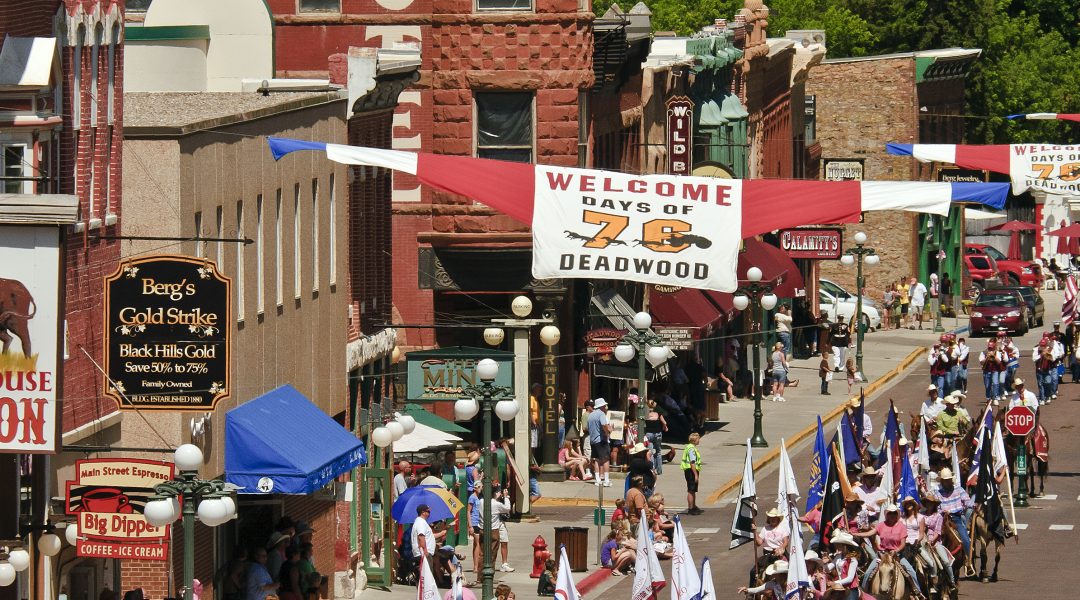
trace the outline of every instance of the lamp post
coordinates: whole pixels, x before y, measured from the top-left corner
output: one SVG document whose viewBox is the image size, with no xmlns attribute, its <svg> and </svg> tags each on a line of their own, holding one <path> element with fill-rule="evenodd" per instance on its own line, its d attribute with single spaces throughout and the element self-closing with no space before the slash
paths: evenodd
<svg viewBox="0 0 1080 600">
<path fill-rule="evenodd" d="M 194 444 L 183 444 L 174 451 L 174 461 L 179 473 L 178 477 L 155 486 L 155 495 L 144 507 L 144 516 L 149 524 L 155 526 L 166 526 L 181 516 L 184 535 L 183 546 L 183 586 L 184 600 L 193 600 L 194 558 L 194 524 L 196 515 L 206 526 L 218 526 L 236 517 L 236 503 L 225 483 L 219 480 L 206 480 L 198 478 L 198 470 L 203 462 L 203 452 Z"/>
<path fill-rule="evenodd" d="M 880 258 L 873 248 L 868 248 L 864 246 L 867 240 L 867 235 L 863 232 L 857 232 L 854 236 L 855 246 L 847 249 L 840 259 L 842 264 L 846 266 L 857 264 L 857 271 L 856 284 L 857 292 L 855 318 L 856 338 L 856 364 L 858 372 L 863 381 L 867 380 L 863 373 L 863 349 L 864 329 L 862 325 L 863 321 L 863 289 L 864 285 L 863 268 L 863 262 L 870 266 L 878 265 Z"/>
<path fill-rule="evenodd" d="M 761 408 L 762 394 L 761 367 L 760 361 L 761 325 L 765 311 L 773 309 L 779 300 L 772 292 L 774 284 L 761 282 L 762 272 L 758 267 L 752 267 L 747 270 L 746 279 L 749 283 L 738 287 L 733 298 L 733 303 L 736 309 L 744 312 L 752 303 L 760 309 L 751 313 L 754 349 L 753 360 L 754 382 L 754 431 L 751 441 L 751 446 L 760 448 L 769 447 L 762 433 L 762 412 Z"/>
<path fill-rule="evenodd" d="M 517 400 L 513 396 L 513 390 L 506 387 L 492 385 L 498 374 L 498 363 L 491 359 L 485 358 L 477 362 L 476 373 L 481 382 L 480 385 L 466 386 L 463 390 L 463 397 L 455 402 L 455 415 L 458 420 L 472 419 L 478 411 L 483 410 L 482 452 L 483 468 L 483 511 L 482 550 L 483 554 L 482 577 L 482 600 L 493 599 L 494 557 L 492 542 L 491 515 L 492 478 L 495 471 L 491 434 L 491 415 L 493 411 L 502 421 L 508 421 L 516 417 L 519 409 Z"/>
<path fill-rule="evenodd" d="M 617 360 L 624 363 L 630 361 L 636 355 L 638 359 L 638 397 L 637 418 L 638 440 L 644 440 L 645 422 L 647 414 L 645 380 L 646 357 L 653 366 L 663 363 L 668 359 L 669 351 L 662 338 L 649 330 L 652 323 L 651 315 L 647 312 L 642 311 L 635 314 L 631 321 L 635 331 L 627 333 L 615 348 L 613 352 Z"/>
</svg>

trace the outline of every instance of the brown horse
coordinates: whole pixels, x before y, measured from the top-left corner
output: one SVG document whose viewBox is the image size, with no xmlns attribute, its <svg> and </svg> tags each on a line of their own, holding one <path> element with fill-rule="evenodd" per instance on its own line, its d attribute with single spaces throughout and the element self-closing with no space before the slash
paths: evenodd
<svg viewBox="0 0 1080 600">
<path fill-rule="evenodd" d="M 871 579 L 868 592 L 876 598 L 883 600 L 900 600 L 908 597 L 907 581 L 904 570 L 895 554 L 891 552 L 883 552 L 880 557 L 880 561 L 877 571 Z"/>
<path fill-rule="evenodd" d="M 978 508 L 973 515 L 972 540 L 972 554 L 979 557 L 980 562 L 978 576 L 982 583 L 996 582 L 998 578 L 998 570 L 1001 556 L 1000 552 L 1004 542 L 997 538 L 991 530 L 983 516 L 982 509 Z M 993 571 L 988 574 L 987 570 L 988 554 L 987 550 L 992 542 L 994 546 L 994 560 Z"/>
<path fill-rule="evenodd" d="M 1021 438 L 1004 432 L 1004 444 L 1010 472 L 1010 476 L 1015 482 L 1018 476 L 1015 469 L 1018 444 L 1024 443 L 1027 458 L 1026 483 L 1031 496 L 1038 496 L 1043 495 L 1045 488 L 1045 481 L 1049 468 L 1049 460 L 1050 442 L 1048 432 L 1039 421 L 1037 416 L 1035 430 L 1030 434 Z M 1039 485 L 1036 492 L 1036 480 L 1037 476 Z"/>
</svg>

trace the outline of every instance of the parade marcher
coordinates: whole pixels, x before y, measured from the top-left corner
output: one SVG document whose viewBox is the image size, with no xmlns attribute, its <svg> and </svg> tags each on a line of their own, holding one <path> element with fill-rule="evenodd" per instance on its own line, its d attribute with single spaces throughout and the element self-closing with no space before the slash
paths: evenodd
<svg viewBox="0 0 1080 600">
<path fill-rule="evenodd" d="M 938 414 L 944 409 L 944 405 L 938 394 L 938 387 L 934 384 L 930 384 L 927 389 L 927 397 L 920 407 L 920 415 L 928 425 L 932 425 Z"/>
<path fill-rule="evenodd" d="M 907 526 L 899 519 L 899 508 L 893 504 L 889 504 L 884 509 L 884 518 L 876 524 L 873 530 L 852 534 L 857 537 L 865 537 L 873 540 L 875 552 L 889 552 L 895 554 L 899 563 L 910 577 L 911 582 L 921 597 L 922 591 L 918 581 L 918 577 L 911 563 L 901 554 L 906 545 L 907 535 Z M 877 570 L 881 559 L 879 555 L 871 561 L 862 578 L 862 587 L 867 587 Z"/>
<path fill-rule="evenodd" d="M 1026 389 L 1025 382 L 1021 379 L 1017 378 L 1014 382 L 1015 391 L 1013 393 L 1008 405 L 1010 409 L 1019 406 L 1027 406 L 1037 413 L 1040 403 L 1034 393 Z"/>
<path fill-rule="evenodd" d="M 936 416 L 935 423 L 935 428 L 945 436 L 948 437 L 958 438 L 963 436 L 969 431 L 971 424 L 970 417 L 963 413 L 959 412 L 958 405 L 960 401 L 960 397 L 955 394 L 951 394 L 945 398 L 945 409 Z"/>
<path fill-rule="evenodd" d="M 941 499 L 941 512 L 951 518 L 961 539 L 965 554 L 970 556 L 971 544 L 968 526 L 971 512 L 974 507 L 974 503 L 966 491 L 961 487 L 956 486 L 955 477 L 950 468 L 943 468 L 939 474 L 940 487 L 938 493 Z"/>
<path fill-rule="evenodd" d="M 957 340 L 956 345 L 957 353 L 954 378 L 954 382 L 955 388 L 967 393 L 968 381 L 968 368 L 970 349 L 966 343 L 965 338 L 962 337 Z"/>
<path fill-rule="evenodd" d="M 1065 347 L 1062 341 L 1063 335 L 1060 330 L 1060 322 L 1055 322 L 1050 344 L 1052 357 L 1054 358 L 1053 381 L 1051 399 L 1057 399 L 1058 388 L 1061 381 L 1063 361 L 1065 358 Z"/>
<path fill-rule="evenodd" d="M 841 315 L 837 313 L 835 323 L 830 325 L 830 337 L 831 353 L 833 357 L 834 372 L 840 372 L 842 367 L 846 362 L 847 350 L 851 342 L 850 328 Z"/>
<path fill-rule="evenodd" d="M 999 372 L 1005 369 L 1003 357 L 994 338 L 987 341 L 987 347 L 984 351 L 980 353 L 979 361 L 982 368 L 986 399 L 997 405 L 1002 394 L 999 384 Z"/>
<path fill-rule="evenodd" d="M 930 370 L 930 381 L 935 385 L 943 396 L 949 392 L 947 385 L 946 376 L 949 371 L 949 359 L 947 351 L 939 340 L 939 342 L 934 343 L 927 356 L 927 360 Z"/>
<path fill-rule="evenodd" d="M 1056 377 L 1056 367 L 1048 337 L 1044 336 L 1040 341 L 1038 346 L 1033 350 L 1032 357 L 1035 365 L 1038 395 L 1037 397 L 1039 405 L 1044 405 L 1053 399 L 1053 384 Z"/>
</svg>

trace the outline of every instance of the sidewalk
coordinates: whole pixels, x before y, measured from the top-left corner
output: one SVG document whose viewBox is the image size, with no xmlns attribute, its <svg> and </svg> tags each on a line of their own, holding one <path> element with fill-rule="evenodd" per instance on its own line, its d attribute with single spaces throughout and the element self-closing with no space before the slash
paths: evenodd
<svg viewBox="0 0 1080 600">
<path fill-rule="evenodd" d="M 532 541 L 540 534 L 557 559 L 554 531 L 557 527 L 588 527 L 588 572 L 573 573 L 574 579 L 583 595 L 596 596 L 619 581 L 596 564 L 598 543 L 596 527 L 592 523 L 592 511 L 597 505 L 599 488 L 590 482 L 541 482 L 543 498 L 534 504 L 532 513 L 539 521 L 507 524 L 510 537 L 509 561 L 517 570 L 510 573 L 495 572 L 495 582 L 509 584 L 520 600 L 535 598 L 537 580 L 529 578 L 532 562 Z M 704 459 L 698 503 L 706 512 L 699 516 L 682 515 L 688 525 L 713 527 L 721 534 L 726 533 L 731 514 L 721 513 L 721 499 L 737 486 L 742 473 L 745 443 L 753 431 L 753 400 L 743 399 L 720 405 L 720 422 L 710 422 L 699 446 Z M 838 415 L 847 399 L 858 394 L 858 387 L 848 396 L 846 381 L 835 380 L 830 386 L 831 396 L 820 395 L 817 367 L 821 357 L 792 361 L 791 379 L 800 379 L 799 386 L 785 391 L 786 403 L 763 402 L 763 432 L 770 448 L 755 451 L 755 471 L 770 463 L 779 451 L 780 439 L 784 438 L 789 448 L 812 433 L 818 414 L 823 420 Z M 867 411 L 878 424 L 888 405 L 874 402 L 875 394 L 886 388 L 891 380 L 915 361 L 924 358 L 923 352 L 937 339 L 932 321 L 921 330 L 894 330 L 869 333 L 864 338 L 864 370 L 870 382 L 864 385 L 869 403 Z M 655 489 L 664 494 L 670 512 L 682 512 L 686 505 L 685 483 L 677 462 L 666 464 Z M 359 595 L 365 600 L 412 600 L 417 590 L 396 584 L 389 590 L 369 588 Z M 602 488 L 605 506 L 613 506 L 615 499 L 623 495 L 623 478 L 612 479 L 612 487 Z M 942 320 L 945 331 L 952 331 L 966 327 L 966 318 Z M 459 547 L 458 551 L 466 556 L 467 580 L 477 578 L 471 571 L 471 548 Z M 481 588 L 471 588 L 478 599 Z"/>
</svg>

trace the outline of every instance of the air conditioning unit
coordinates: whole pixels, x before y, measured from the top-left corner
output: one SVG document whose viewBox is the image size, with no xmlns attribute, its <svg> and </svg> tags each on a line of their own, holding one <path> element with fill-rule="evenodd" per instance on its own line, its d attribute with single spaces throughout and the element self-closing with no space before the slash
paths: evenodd
<svg viewBox="0 0 1080 600">
<path fill-rule="evenodd" d="M 803 47 L 807 47 L 813 44 L 817 44 L 826 45 L 826 34 L 824 30 L 790 30 L 785 33 L 785 37 L 799 42 Z"/>
</svg>

